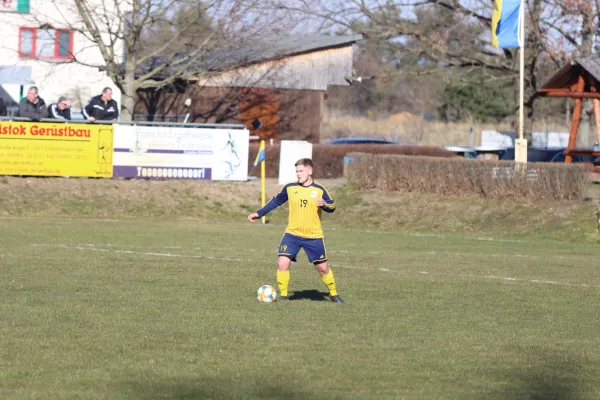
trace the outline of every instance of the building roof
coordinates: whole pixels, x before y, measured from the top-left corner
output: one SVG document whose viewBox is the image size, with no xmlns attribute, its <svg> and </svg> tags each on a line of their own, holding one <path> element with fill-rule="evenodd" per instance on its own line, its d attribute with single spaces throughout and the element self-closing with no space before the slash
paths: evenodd
<svg viewBox="0 0 600 400">
<path fill-rule="evenodd" d="M 349 36 L 288 36 L 267 38 L 249 43 L 233 44 L 229 48 L 206 53 L 199 59 L 192 62 L 186 62 L 184 77 L 190 78 L 199 71 L 218 72 L 255 64 L 328 49 L 351 46 L 362 39 L 362 35 L 351 35 Z M 137 71 L 138 76 L 147 73 L 162 63 L 164 58 L 154 57 Z M 152 78 L 158 80 L 163 79 L 172 75 L 172 70 L 167 70 Z M 176 59 L 186 58 L 186 53 L 176 54 Z"/>
<path fill-rule="evenodd" d="M 569 88 L 576 83 L 578 78 L 584 70 L 587 72 L 600 83 L 600 57 L 578 57 L 565 65 L 544 84 L 540 90 Z"/>
<path fill-rule="evenodd" d="M 362 39 L 362 35 L 355 35 L 351 36 L 299 36 L 273 37 L 258 41 L 243 47 L 231 53 L 227 65 L 224 69 L 246 65 L 298 55 L 332 48 L 349 46 Z"/>
</svg>

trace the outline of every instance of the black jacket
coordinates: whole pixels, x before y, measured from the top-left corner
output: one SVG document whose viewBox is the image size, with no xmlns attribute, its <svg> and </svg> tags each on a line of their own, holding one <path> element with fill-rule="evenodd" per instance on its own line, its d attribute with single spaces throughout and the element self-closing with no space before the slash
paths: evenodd
<svg viewBox="0 0 600 400">
<path fill-rule="evenodd" d="M 24 118 L 29 118 L 33 120 L 40 120 L 48 117 L 48 110 L 46 105 L 44 101 L 41 97 L 38 97 L 38 102 L 35 104 L 31 102 L 26 98 L 22 99 L 19 105 L 19 112 L 18 116 Z"/>
<path fill-rule="evenodd" d="M 70 107 L 65 108 L 64 110 L 60 110 L 58 107 L 57 103 L 53 103 L 48 107 L 48 111 L 49 117 L 50 118 L 61 120 L 71 120 L 71 111 Z"/>
<path fill-rule="evenodd" d="M 8 114 L 7 108 L 4 102 L 3 98 L 0 97 L 0 117 L 7 116 Z"/>
<path fill-rule="evenodd" d="M 118 120 L 119 116 L 118 104 L 114 99 L 109 101 L 105 103 L 101 98 L 101 95 L 92 97 L 87 104 L 82 110 L 83 114 L 86 119 L 93 117 L 97 120 L 108 121 L 114 121 Z"/>
</svg>

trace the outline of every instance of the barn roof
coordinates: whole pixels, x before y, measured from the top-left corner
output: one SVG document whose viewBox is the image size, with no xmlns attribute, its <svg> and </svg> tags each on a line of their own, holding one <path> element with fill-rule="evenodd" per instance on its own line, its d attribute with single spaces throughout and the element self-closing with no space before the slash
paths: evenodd
<svg viewBox="0 0 600 400">
<path fill-rule="evenodd" d="M 362 39 L 362 35 L 354 35 L 352 36 L 299 36 L 273 37 L 258 41 L 243 47 L 229 55 L 230 57 L 229 62 L 224 66 L 234 67 L 283 58 L 332 48 L 349 46 Z"/>
<path fill-rule="evenodd" d="M 198 71 L 218 72 L 245 66 L 328 49 L 351 46 L 362 39 L 362 35 L 352 35 L 348 36 L 293 36 L 271 37 L 243 44 L 231 43 L 230 48 L 206 53 L 193 62 L 185 61 L 176 67 L 170 67 L 158 75 L 153 76 L 153 79 L 160 80 L 172 75 L 174 68 L 181 69 L 183 64 L 185 70 L 183 78 L 187 77 L 191 78 Z M 146 74 L 164 62 L 164 57 L 154 57 L 137 70 L 136 76 Z M 174 63 L 187 57 L 189 52 L 176 55 Z"/>
<path fill-rule="evenodd" d="M 587 72 L 600 83 L 600 57 L 578 57 L 567 64 L 555 74 L 544 84 L 540 90 L 555 89 L 562 89 L 569 88 L 577 82 L 578 78 L 584 70 Z"/>
</svg>

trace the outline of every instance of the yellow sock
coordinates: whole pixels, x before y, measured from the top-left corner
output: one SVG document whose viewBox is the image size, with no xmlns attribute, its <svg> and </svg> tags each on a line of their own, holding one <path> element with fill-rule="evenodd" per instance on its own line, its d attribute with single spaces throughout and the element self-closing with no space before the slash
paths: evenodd
<svg viewBox="0 0 600 400">
<path fill-rule="evenodd" d="M 334 276 L 331 268 L 329 268 L 329 272 L 325 275 L 321 275 L 321 278 L 323 282 L 327 287 L 329 290 L 331 296 L 335 296 L 337 295 L 336 284 Z"/>
<path fill-rule="evenodd" d="M 284 271 L 277 270 L 277 281 L 280 292 L 280 296 L 288 296 L 288 288 L 290 280 L 290 270 Z"/>
</svg>

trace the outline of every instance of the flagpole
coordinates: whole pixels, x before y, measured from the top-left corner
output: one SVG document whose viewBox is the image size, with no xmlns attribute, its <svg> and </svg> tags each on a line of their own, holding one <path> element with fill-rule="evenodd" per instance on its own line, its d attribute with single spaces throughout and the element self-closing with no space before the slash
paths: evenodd
<svg viewBox="0 0 600 400">
<path fill-rule="evenodd" d="M 262 139 L 261 144 L 259 149 L 264 149 L 265 153 L 265 156 L 261 162 L 261 208 L 265 206 L 266 202 L 266 149 L 264 139 L 263 141 Z M 262 218 L 262 224 L 266 224 L 266 218 L 264 215 Z"/>
<path fill-rule="evenodd" d="M 521 0 L 521 3 L 519 17 L 519 23 L 520 47 L 519 51 L 520 55 L 520 74 L 519 81 L 520 79 L 519 92 L 519 138 L 516 142 L 515 161 L 520 162 L 527 162 L 527 140 L 524 139 L 524 98 L 525 76 L 525 41 L 526 37 L 525 32 L 525 10 L 526 5 L 525 0 Z"/>
</svg>

